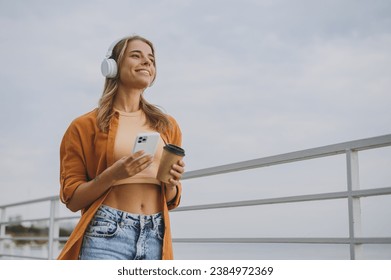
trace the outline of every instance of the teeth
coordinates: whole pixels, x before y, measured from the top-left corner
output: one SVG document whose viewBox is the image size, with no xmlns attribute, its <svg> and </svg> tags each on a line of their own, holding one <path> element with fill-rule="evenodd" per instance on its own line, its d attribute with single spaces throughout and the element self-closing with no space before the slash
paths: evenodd
<svg viewBox="0 0 391 280">
<path fill-rule="evenodd" d="M 146 70 L 140 70 L 137 72 L 141 72 L 149 75 L 149 72 Z"/>
</svg>

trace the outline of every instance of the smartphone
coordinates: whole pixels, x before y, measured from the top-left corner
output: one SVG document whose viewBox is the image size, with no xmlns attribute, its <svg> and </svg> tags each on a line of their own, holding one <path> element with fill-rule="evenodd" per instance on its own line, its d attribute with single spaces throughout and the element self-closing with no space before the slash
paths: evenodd
<svg viewBox="0 0 391 280">
<path fill-rule="evenodd" d="M 153 156 L 155 154 L 160 136 L 160 134 L 156 132 L 149 132 L 145 133 L 139 133 L 136 137 L 132 152 L 133 154 L 137 152 L 138 151 L 142 150 L 147 154 Z"/>
</svg>

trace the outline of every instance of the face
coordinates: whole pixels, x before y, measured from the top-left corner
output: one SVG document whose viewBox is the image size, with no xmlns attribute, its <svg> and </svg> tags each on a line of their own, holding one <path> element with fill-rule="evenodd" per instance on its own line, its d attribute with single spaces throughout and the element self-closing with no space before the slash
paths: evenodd
<svg viewBox="0 0 391 280">
<path fill-rule="evenodd" d="M 155 68 L 154 63 L 155 59 L 151 48 L 148 44 L 140 40 L 134 40 L 129 42 L 124 55 L 122 63 L 119 70 L 120 72 L 120 80 L 121 84 L 134 88 L 138 88 L 143 89 L 148 87 L 153 81 L 155 77 Z"/>
</svg>

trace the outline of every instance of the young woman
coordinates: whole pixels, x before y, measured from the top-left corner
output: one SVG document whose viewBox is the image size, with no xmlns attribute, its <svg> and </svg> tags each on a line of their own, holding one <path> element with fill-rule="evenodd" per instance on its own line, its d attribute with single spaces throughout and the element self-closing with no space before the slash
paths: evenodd
<svg viewBox="0 0 391 280">
<path fill-rule="evenodd" d="M 156 69 L 154 48 L 151 42 L 139 36 L 132 36 L 120 40 L 112 45 L 102 65 L 102 72 L 106 77 L 104 89 L 98 108 L 74 120 L 65 133 L 60 148 L 60 179 L 61 183 L 60 196 L 61 200 L 71 211 L 82 211 L 82 217 L 69 238 L 58 258 L 63 259 L 173 259 L 173 254 L 168 211 L 180 205 L 181 185 L 179 181 L 184 171 L 185 163 L 181 160 L 172 166 L 170 183 L 166 184 L 158 181 L 156 175 L 164 143 L 170 143 L 180 146 L 182 139 L 180 128 L 174 119 L 146 101 L 143 95 L 145 89 L 152 84 L 156 76 Z M 142 151 L 130 154 L 137 133 L 157 131 L 161 135 L 155 156 L 146 155 Z"/>
</svg>

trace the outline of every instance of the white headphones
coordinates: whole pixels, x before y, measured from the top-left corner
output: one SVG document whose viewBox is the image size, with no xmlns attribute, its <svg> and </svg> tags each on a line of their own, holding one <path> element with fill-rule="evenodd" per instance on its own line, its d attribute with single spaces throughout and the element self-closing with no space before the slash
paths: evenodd
<svg viewBox="0 0 391 280">
<path fill-rule="evenodd" d="M 124 37 L 124 38 L 119 39 L 112 43 L 109 48 L 104 59 L 101 64 L 101 71 L 104 77 L 105 76 L 107 78 L 112 78 L 116 77 L 118 69 L 118 68 L 117 64 L 115 60 L 111 58 L 114 47 L 122 40 L 128 37 Z"/>
</svg>

